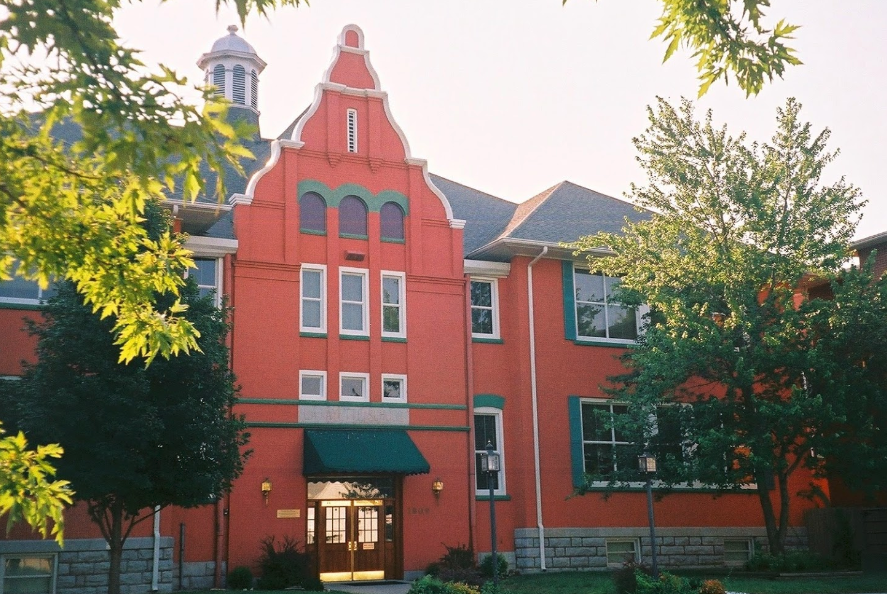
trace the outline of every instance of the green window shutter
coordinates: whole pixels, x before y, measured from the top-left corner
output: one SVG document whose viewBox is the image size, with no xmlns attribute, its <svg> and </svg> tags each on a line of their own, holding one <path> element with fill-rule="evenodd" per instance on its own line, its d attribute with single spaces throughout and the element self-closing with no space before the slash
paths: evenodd
<svg viewBox="0 0 887 594">
<path fill-rule="evenodd" d="M 568 396 L 570 442 L 571 464 L 571 472 L 573 480 L 573 486 L 578 489 L 585 485 L 584 457 L 582 438 L 581 413 L 581 399 L 577 396 Z"/>
<path fill-rule="evenodd" d="M 570 261 L 562 261 L 563 281 L 563 297 L 565 338 L 572 341 L 576 340 L 576 320 L 575 297 L 573 270 L 573 263 Z"/>
</svg>

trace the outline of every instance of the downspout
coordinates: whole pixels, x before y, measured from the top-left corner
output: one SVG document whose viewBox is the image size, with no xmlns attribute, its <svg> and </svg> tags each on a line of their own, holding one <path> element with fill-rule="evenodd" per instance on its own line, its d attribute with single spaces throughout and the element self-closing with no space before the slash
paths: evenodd
<svg viewBox="0 0 887 594">
<path fill-rule="evenodd" d="M 160 519 L 161 507 L 156 505 L 154 509 L 153 526 L 153 561 L 152 566 L 151 589 L 154 593 L 159 590 L 160 540 L 161 540 L 160 527 Z"/>
<path fill-rule="evenodd" d="M 536 509 L 541 572 L 547 570 L 546 563 L 542 507 L 541 478 L 537 389 L 534 316 L 533 283 L 533 266 L 548 252 L 548 246 L 544 246 L 540 254 L 533 259 L 528 265 L 527 287 L 528 297 L 530 364 L 532 407 L 533 427 L 534 463 L 535 481 Z"/>
</svg>

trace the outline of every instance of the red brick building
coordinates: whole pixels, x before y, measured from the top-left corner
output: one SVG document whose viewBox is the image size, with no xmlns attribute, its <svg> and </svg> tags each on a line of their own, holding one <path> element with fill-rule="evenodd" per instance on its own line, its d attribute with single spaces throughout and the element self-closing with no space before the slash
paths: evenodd
<svg viewBox="0 0 887 594">
<path fill-rule="evenodd" d="M 646 217 L 628 203 L 564 181 L 518 205 L 428 173 L 427 162 L 413 156 L 403 130 L 396 124 L 358 27 L 343 30 L 310 107 L 275 139 L 254 138 L 250 145 L 259 162 L 247 180 L 229 179 L 230 197 L 222 206 L 210 200 L 187 206 L 174 196 L 169 199 L 197 257 L 199 286 L 227 295 L 233 308 L 232 365 L 243 390 L 237 412 L 247 415 L 254 452 L 230 496 L 198 510 L 168 509 L 131 539 L 126 565 L 125 592 L 222 585 L 226 568 L 255 565 L 264 536 L 293 537 L 315 556 L 321 578 L 328 581 L 415 577 L 445 552 L 444 545 L 468 544 L 477 552 L 490 551 L 489 486 L 492 479 L 498 519 L 498 547 L 519 570 L 607 568 L 650 552 L 645 493 L 637 487 L 603 498 L 603 490 L 571 497 L 587 472 L 605 472 L 621 442 L 619 434 L 592 424 L 593 412 L 614 410 L 600 386 L 621 369 L 616 357 L 636 339 L 641 313 L 607 302 L 614 280 L 595 273 L 561 244 L 593 232 L 620 230 L 624 219 Z M 656 502 L 658 560 L 664 565 L 738 565 L 767 540 L 755 489 L 713 497 L 713 491 L 687 488 Z M 47 591 L 89 593 L 101 591 L 104 543 L 83 514 L 72 511 L 64 552 L 19 530 L 0 543 L 0 556 L 43 559 Z M 199 59 L 208 79 L 232 102 L 234 115 L 258 122 L 259 75 L 265 64 L 234 29 Z M 36 286 L 19 280 L 0 284 L 0 376 L 18 376 L 21 358 L 33 358 L 33 343 L 20 331 L 22 315 L 39 315 L 40 294 Z M 789 545 L 804 546 L 803 512 L 814 503 L 793 499 Z M 475 471 L 487 442 L 501 455 L 501 470 L 492 477 Z M 811 479 L 798 471 L 796 492 Z"/>
</svg>

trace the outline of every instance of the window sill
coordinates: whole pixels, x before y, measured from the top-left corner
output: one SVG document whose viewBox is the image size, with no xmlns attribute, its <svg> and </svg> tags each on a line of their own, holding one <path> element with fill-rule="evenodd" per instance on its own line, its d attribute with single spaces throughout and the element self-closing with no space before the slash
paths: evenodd
<svg viewBox="0 0 887 594">
<path fill-rule="evenodd" d="M 382 237 L 381 238 L 381 242 L 385 243 L 404 244 L 405 244 L 405 239 L 390 238 Z"/>
<path fill-rule="evenodd" d="M 339 236 L 340 238 L 353 239 L 364 240 L 368 240 L 368 236 L 366 235 L 340 233 Z"/>
<path fill-rule="evenodd" d="M 340 334 L 339 337 L 340 340 L 368 341 L 370 340 L 369 335 L 358 335 L 344 334 Z"/>
<path fill-rule="evenodd" d="M 725 494 L 736 494 L 741 493 L 752 494 L 757 492 L 757 484 L 750 484 L 728 489 L 720 490 L 716 487 L 699 484 L 686 484 L 684 485 L 673 485 L 667 489 L 670 491 L 684 493 L 710 493 L 719 492 Z M 583 487 L 585 491 L 592 492 L 614 491 L 621 492 L 646 492 L 646 482 L 632 482 L 615 486 L 611 489 L 608 482 L 600 481 L 595 481 Z M 654 490 L 666 489 L 666 487 L 654 480 L 651 485 Z"/>
<path fill-rule="evenodd" d="M 612 348 L 632 348 L 638 344 L 634 341 L 624 342 L 618 342 L 613 340 L 603 339 L 574 339 L 573 344 L 580 346 L 594 346 Z"/>
<path fill-rule="evenodd" d="M 504 343 L 503 339 L 499 338 L 490 337 L 486 338 L 487 337 L 482 337 L 472 336 L 472 342 L 475 343 L 498 344 L 502 344 Z"/>
<path fill-rule="evenodd" d="M 383 341 L 381 342 L 402 343 L 406 343 L 407 339 L 404 337 L 393 337 L 383 336 L 381 340 Z"/>
<path fill-rule="evenodd" d="M 512 499 L 511 495 L 505 494 L 498 494 L 493 496 L 494 501 L 509 501 Z M 475 501 L 489 501 L 490 499 L 489 494 L 482 495 L 480 494 L 476 494 Z"/>
<path fill-rule="evenodd" d="M 300 233 L 308 235 L 324 236 L 328 235 L 326 231 L 315 230 L 305 229 L 300 229 Z"/>
<path fill-rule="evenodd" d="M 0 309 L 9 309 L 24 310 L 39 311 L 45 309 L 45 304 L 37 303 L 20 303 L 4 302 L 0 302 Z"/>
<path fill-rule="evenodd" d="M 300 337 L 319 338 L 327 338 L 327 332 L 316 332 L 300 331 Z"/>
</svg>

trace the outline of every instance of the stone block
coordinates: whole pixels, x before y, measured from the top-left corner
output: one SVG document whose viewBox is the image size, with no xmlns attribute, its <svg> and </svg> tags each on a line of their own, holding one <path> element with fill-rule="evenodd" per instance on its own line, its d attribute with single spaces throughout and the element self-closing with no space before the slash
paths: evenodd
<svg viewBox="0 0 887 594">
<path fill-rule="evenodd" d="M 98 575 L 86 575 L 84 585 L 89 586 L 107 586 L 107 574 L 100 574 Z"/>
<path fill-rule="evenodd" d="M 75 576 L 63 574 L 60 571 L 56 580 L 56 584 L 57 588 L 61 589 L 66 588 L 70 588 L 75 586 Z"/>
<path fill-rule="evenodd" d="M 674 540 L 674 544 L 677 545 L 689 545 L 690 541 L 689 537 L 683 536 L 681 537 L 675 537 Z"/>
<path fill-rule="evenodd" d="M 109 561 L 109 552 L 105 551 L 82 551 L 75 554 L 76 562 L 83 563 L 92 563 L 105 561 Z"/>
<path fill-rule="evenodd" d="M 148 560 L 153 558 L 153 549 L 141 549 L 137 551 L 136 558 L 143 560 Z"/>
<path fill-rule="evenodd" d="M 567 568 L 570 566 L 569 562 L 569 558 L 563 557 L 554 557 L 549 560 L 548 566 L 552 568 Z"/>
<path fill-rule="evenodd" d="M 571 542 L 571 538 L 546 538 L 546 544 L 551 547 L 565 547 L 570 546 Z"/>
<path fill-rule="evenodd" d="M 71 563 L 69 571 L 70 575 L 89 575 L 94 573 L 93 568 L 93 564 L 89 563 L 75 562 L 76 563 Z"/>
<path fill-rule="evenodd" d="M 702 545 L 718 545 L 723 543 L 723 537 L 703 536 L 702 539 Z"/>
<path fill-rule="evenodd" d="M 690 555 L 714 555 L 713 547 L 709 546 L 697 545 L 699 546 L 689 546 L 685 547 L 685 554 Z"/>
<path fill-rule="evenodd" d="M 589 557 L 597 555 L 597 547 L 586 547 L 578 546 L 576 547 L 571 547 L 568 551 L 568 555 L 572 557 Z"/>
<path fill-rule="evenodd" d="M 605 539 L 598 537 L 582 537 L 582 545 L 587 547 L 591 546 L 596 547 L 605 547 Z"/>
<path fill-rule="evenodd" d="M 691 536 L 690 535 L 688 544 L 693 545 L 701 545 L 702 543 L 702 538 L 699 536 Z"/>
<path fill-rule="evenodd" d="M 128 573 L 133 572 L 140 572 L 147 571 L 151 569 L 151 565 L 149 561 L 145 560 L 131 560 L 122 564 L 122 570 Z"/>
</svg>

